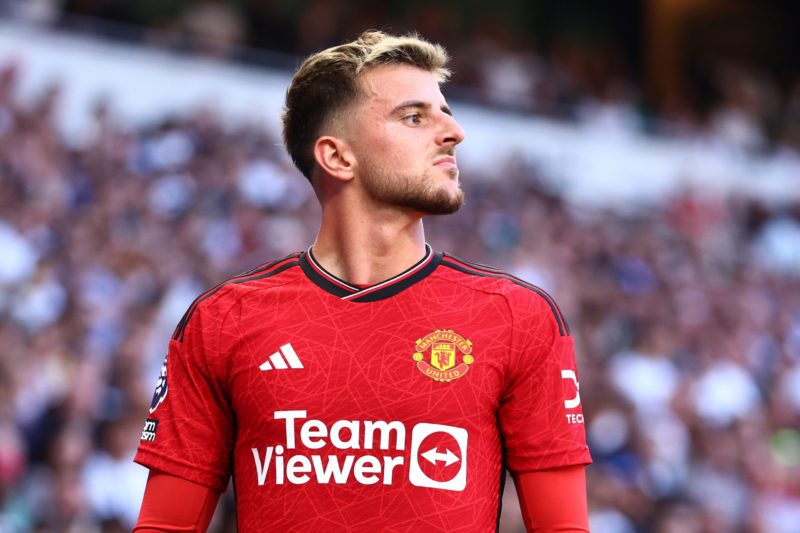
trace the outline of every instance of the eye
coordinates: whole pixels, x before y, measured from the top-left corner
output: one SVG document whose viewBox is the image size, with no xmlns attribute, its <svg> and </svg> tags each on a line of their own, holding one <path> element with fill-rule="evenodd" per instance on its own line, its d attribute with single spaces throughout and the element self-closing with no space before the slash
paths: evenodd
<svg viewBox="0 0 800 533">
<path fill-rule="evenodd" d="M 420 125 L 422 118 L 420 113 L 415 112 L 402 117 L 402 121 L 409 125 Z"/>
</svg>

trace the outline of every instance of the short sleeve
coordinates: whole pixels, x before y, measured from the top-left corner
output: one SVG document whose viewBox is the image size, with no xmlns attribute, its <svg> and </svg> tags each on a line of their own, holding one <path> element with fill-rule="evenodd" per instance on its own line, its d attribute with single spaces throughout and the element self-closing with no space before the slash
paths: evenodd
<svg viewBox="0 0 800 533">
<path fill-rule="evenodd" d="M 585 437 L 584 423 L 579 390 L 579 377 L 575 359 L 573 341 L 554 302 L 531 292 L 528 297 L 511 300 L 514 328 L 505 389 L 499 408 L 499 421 L 505 444 L 508 468 L 513 472 L 540 470 L 570 465 L 592 463 Z"/>
<path fill-rule="evenodd" d="M 233 416 L 225 381 L 225 366 L 219 348 L 220 340 L 219 335 L 223 319 L 214 309 L 199 306 L 189 311 L 191 318 L 180 333 L 170 341 L 168 352 L 159 378 L 134 461 L 146 467 L 159 470 L 223 492 L 229 479 L 233 441 Z"/>
</svg>

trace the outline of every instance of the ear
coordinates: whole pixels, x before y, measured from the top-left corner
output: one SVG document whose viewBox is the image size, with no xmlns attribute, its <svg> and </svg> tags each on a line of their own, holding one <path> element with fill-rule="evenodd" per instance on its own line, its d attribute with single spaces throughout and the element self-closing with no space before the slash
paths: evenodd
<svg viewBox="0 0 800 533">
<path fill-rule="evenodd" d="M 355 163 L 355 157 L 347 142 L 340 138 L 331 136 L 321 136 L 316 141 L 314 147 L 314 156 L 316 161 L 320 168 L 333 177 L 342 181 L 348 181 L 352 179 L 354 175 Z"/>
</svg>

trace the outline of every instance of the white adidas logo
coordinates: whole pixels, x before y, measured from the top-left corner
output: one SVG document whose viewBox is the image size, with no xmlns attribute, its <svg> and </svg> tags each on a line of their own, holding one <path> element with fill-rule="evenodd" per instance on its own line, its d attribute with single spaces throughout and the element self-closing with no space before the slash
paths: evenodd
<svg viewBox="0 0 800 533">
<path fill-rule="evenodd" d="M 298 369 L 304 368 L 300 360 L 291 345 L 288 343 L 280 347 L 279 351 L 272 354 L 269 359 L 260 365 L 259 369 L 263 371 L 276 370 L 280 370 L 289 368 Z"/>
</svg>

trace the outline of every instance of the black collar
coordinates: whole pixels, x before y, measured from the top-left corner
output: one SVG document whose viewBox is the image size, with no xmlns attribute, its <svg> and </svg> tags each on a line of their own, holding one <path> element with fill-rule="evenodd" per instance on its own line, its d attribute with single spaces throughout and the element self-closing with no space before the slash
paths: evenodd
<svg viewBox="0 0 800 533">
<path fill-rule="evenodd" d="M 442 252 L 434 252 L 430 246 L 426 243 L 426 254 L 420 261 L 398 275 L 368 287 L 359 288 L 335 276 L 327 271 L 314 259 L 311 247 L 299 256 L 299 265 L 309 279 L 322 289 L 344 300 L 362 303 L 378 301 L 395 295 L 425 278 L 433 272 L 442 260 Z"/>
</svg>

